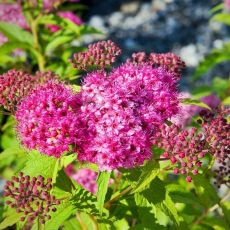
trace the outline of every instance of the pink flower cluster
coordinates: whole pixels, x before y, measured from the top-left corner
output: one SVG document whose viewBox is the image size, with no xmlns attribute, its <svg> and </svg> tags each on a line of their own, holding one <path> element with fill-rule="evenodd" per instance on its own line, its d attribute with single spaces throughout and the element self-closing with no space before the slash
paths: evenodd
<svg viewBox="0 0 230 230">
<path fill-rule="evenodd" d="M 216 176 L 216 183 L 219 187 L 221 184 L 225 184 L 230 187 L 230 123 L 226 120 L 230 118 L 230 108 L 220 108 L 213 112 L 202 111 L 201 115 L 203 119 L 202 127 L 206 140 L 209 145 L 209 153 L 216 158 L 216 162 L 218 166 L 215 170 Z"/>
<path fill-rule="evenodd" d="M 26 97 L 22 100 L 21 104 L 17 107 L 16 116 L 17 125 L 16 128 L 23 145 L 29 149 L 36 149 L 45 154 L 58 157 L 64 152 L 69 150 L 70 145 L 75 145 L 78 138 L 77 134 L 77 130 L 79 126 L 78 116 L 77 116 L 79 108 L 79 100 L 78 96 L 74 95 L 71 89 L 61 83 L 50 81 L 47 84 L 41 85 L 34 90 Z"/>
<path fill-rule="evenodd" d="M 198 132 L 197 128 L 193 128 L 189 130 L 181 130 L 178 126 L 174 125 L 168 126 L 164 124 L 159 128 L 159 132 L 154 136 L 152 144 L 157 145 L 158 148 L 164 149 L 165 152 L 163 153 L 162 157 L 171 160 L 171 166 L 174 170 L 174 174 L 182 174 L 187 175 L 186 180 L 189 182 L 193 181 L 191 175 L 197 175 L 199 169 L 202 165 L 201 159 L 209 152 L 206 146 L 206 141 L 202 139 L 202 134 Z"/>
<path fill-rule="evenodd" d="M 175 54 L 173 53 L 151 53 L 148 55 L 144 52 L 140 52 L 132 54 L 132 59 L 128 59 L 128 62 L 131 62 L 137 64 L 143 64 L 147 63 L 153 66 L 154 67 L 162 67 L 169 71 L 174 73 L 178 78 L 180 78 L 182 69 L 185 68 L 185 62 L 181 60 L 181 58 Z"/>
<path fill-rule="evenodd" d="M 230 0 L 224 0 L 224 3 L 227 10 L 230 10 Z"/>
<path fill-rule="evenodd" d="M 148 65 L 139 66 L 132 64 L 126 64 L 114 70 L 109 76 L 104 72 L 97 72 L 89 74 L 86 78 L 83 84 L 81 94 L 82 98 L 81 115 L 81 121 L 83 125 L 82 138 L 78 152 L 78 159 L 82 161 L 88 161 L 99 165 L 100 170 L 110 170 L 122 167 L 131 168 L 141 164 L 147 159 L 151 158 L 151 144 L 150 139 L 155 128 L 155 124 L 164 122 L 178 111 L 178 103 L 176 86 L 177 82 L 174 75 L 161 68 L 154 68 Z"/>
<path fill-rule="evenodd" d="M 109 66 L 116 61 L 116 56 L 118 56 L 121 54 L 121 50 L 115 43 L 110 40 L 106 41 L 102 41 L 92 44 L 88 45 L 88 50 L 84 52 L 79 52 L 74 54 L 74 57 L 72 61 L 74 67 L 80 70 L 89 70 L 96 67 L 96 68 L 103 69 Z"/>
<path fill-rule="evenodd" d="M 41 72 L 37 72 L 35 76 L 33 76 L 25 72 L 21 71 L 13 70 L 9 70 L 7 73 L 0 75 L 0 105 L 1 105 L 7 110 L 13 113 L 14 113 L 18 104 L 22 99 L 24 97 L 33 89 L 36 85 L 41 84 L 53 79 L 57 79 L 59 77 L 58 76 L 51 72 L 47 72 L 43 73 Z"/>
</svg>

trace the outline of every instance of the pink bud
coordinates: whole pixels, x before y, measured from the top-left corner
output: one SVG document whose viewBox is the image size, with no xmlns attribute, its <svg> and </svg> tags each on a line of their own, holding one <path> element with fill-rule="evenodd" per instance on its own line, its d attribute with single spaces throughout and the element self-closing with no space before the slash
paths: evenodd
<svg viewBox="0 0 230 230">
<path fill-rule="evenodd" d="M 190 183 L 191 181 L 192 183 L 192 178 L 189 176 L 187 176 L 186 179 L 186 181 Z"/>
</svg>

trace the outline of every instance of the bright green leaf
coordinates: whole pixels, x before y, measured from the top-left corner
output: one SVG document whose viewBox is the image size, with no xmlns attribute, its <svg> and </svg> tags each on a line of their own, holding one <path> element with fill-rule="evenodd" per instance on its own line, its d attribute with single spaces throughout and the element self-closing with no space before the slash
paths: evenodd
<svg viewBox="0 0 230 230">
<path fill-rule="evenodd" d="M 99 173 L 97 181 L 98 188 L 97 193 L 97 198 L 98 206 L 100 214 L 102 214 L 103 210 L 104 203 L 106 195 L 108 188 L 109 181 L 111 173 L 106 171 L 104 172 Z"/>
</svg>

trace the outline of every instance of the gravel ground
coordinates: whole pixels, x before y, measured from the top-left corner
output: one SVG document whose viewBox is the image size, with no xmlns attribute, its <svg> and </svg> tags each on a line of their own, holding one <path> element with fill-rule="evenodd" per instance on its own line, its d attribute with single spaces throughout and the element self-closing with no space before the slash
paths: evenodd
<svg viewBox="0 0 230 230">
<path fill-rule="evenodd" d="M 183 74 L 189 77 L 202 58 L 213 48 L 218 48 L 222 47 L 223 43 L 228 40 L 230 33 L 230 29 L 218 23 L 209 21 L 210 17 L 210 9 L 215 5 L 221 2 L 220 0 L 165 0 L 140 1 L 136 0 L 131 1 L 123 0 L 113 0 L 101 1 L 94 0 L 88 1 L 90 6 L 86 20 L 88 24 L 97 28 L 104 32 L 104 36 L 88 36 L 84 37 L 85 44 L 97 39 L 101 38 L 105 39 L 109 38 L 118 43 L 123 50 L 123 56 L 121 62 L 131 55 L 131 53 L 138 51 L 144 51 L 167 52 L 171 51 L 181 56 L 188 66 L 187 71 Z M 206 81 L 210 81 L 210 76 L 219 75 L 228 75 L 229 71 L 226 64 L 218 67 L 206 76 Z M 188 80 L 183 83 L 184 88 L 188 87 Z"/>
</svg>

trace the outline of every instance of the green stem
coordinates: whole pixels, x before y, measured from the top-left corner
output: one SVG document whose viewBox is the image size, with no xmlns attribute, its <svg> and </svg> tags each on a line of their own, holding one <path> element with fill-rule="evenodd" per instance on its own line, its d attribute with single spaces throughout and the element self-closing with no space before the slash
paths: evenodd
<svg viewBox="0 0 230 230">
<path fill-rule="evenodd" d="M 110 208 L 114 202 L 115 202 L 121 198 L 123 196 L 129 193 L 132 189 L 132 187 L 130 186 L 128 187 L 112 199 L 108 201 L 104 204 L 104 206 L 106 209 L 110 209 Z"/>
<path fill-rule="evenodd" d="M 40 71 L 44 71 L 45 70 L 45 66 L 46 62 L 44 55 L 42 54 L 42 50 L 39 42 L 38 31 L 38 20 L 40 19 L 41 15 L 37 15 L 39 16 L 35 19 L 32 18 L 32 16 L 30 16 L 31 24 L 31 30 L 33 37 L 34 48 L 37 52 L 37 53 L 36 57 L 37 55 L 38 66 Z"/>
</svg>

